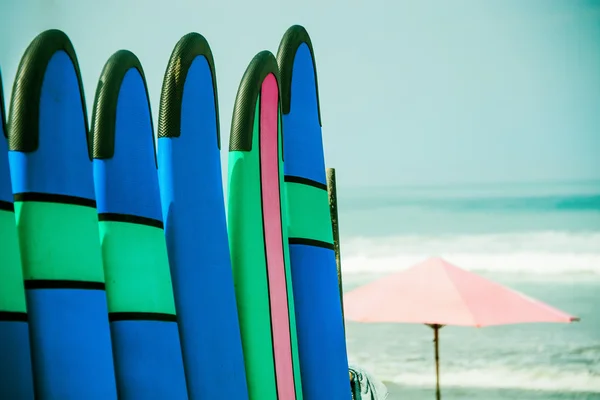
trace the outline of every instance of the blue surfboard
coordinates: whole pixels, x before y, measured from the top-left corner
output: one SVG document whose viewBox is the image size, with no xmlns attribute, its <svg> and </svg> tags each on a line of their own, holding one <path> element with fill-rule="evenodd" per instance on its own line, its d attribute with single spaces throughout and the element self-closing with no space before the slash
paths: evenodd
<svg viewBox="0 0 600 400">
<path fill-rule="evenodd" d="M 91 143 L 88 139 L 88 129 L 83 90 L 76 55 L 69 38 L 60 30 L 49 30 L 38 35 L 26 50 L 18 69 L 12 94 L 9 127 L 9 157 L 16 219 L 22 258 L 30 327 L 32 359 L 36 397 L 42 399 L 117 399 L 103 269 L 100 249 L 91 157 Z"/>
<path fill-rule="evenodd" d="M 102 72 L 96 93 L 92 122 L 94 142 L 94 180 L 96 191 L 101 244 L 103 257 L 119 399 L 123 400 L 144 399 L 188 399 L 163 224 L 151 114 L 143 69 L 137 57 L 129 51 L 122 50 L 115 53 L 107 62 Z"/>
<path fill-rule="evenodd" d="M 281 42 L 277 56 L 281 77 L 281 91 L 283 115 L 284 167 L 289 220 L 288 229 L 291 267 L 294 292 L 299 354 L 304 396 L 306 400 L 327 399 L 351 399 L 348 375 L 348 365 L 344 329 L 338 284 L 322 139 L 316 68 L 311 40 L 305 29 L 296 25 L 287 30 Z"/>
<path fill-rule="evenodd" d="M 219 127 L 216 78 L 212 53 L 204 37 L 195 32 L 182 37 L 174 48 L 164 77 L 159 114 L 158 151 L 160 186 L 168 249 L 189 393 L 191 399 L 248 399 L 248 394 L 229 250 L 221 173 Z"/>
<path fill-rule="evenodd" d="M 0 398 L 33 399 L 34 397 L 27 311 L 20 252 L 16 227 L 8 158 L 8 146 L 3 95 L 2 78 L 0 74 L 0 355 Z"/>
</svg>

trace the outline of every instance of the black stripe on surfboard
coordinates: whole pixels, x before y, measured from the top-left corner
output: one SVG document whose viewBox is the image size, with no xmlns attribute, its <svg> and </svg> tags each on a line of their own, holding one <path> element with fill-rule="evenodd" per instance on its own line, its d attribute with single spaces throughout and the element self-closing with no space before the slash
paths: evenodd
<svg viewBox="0 0 600 400">
<path fill-rule="evenodd" d="M 14 195 L 14 201 L 27 202 L 38 202 L 55 203 L 82 206 L 96 208 L 96 201 L 93 199 L 84 198 L 76 196 L 56 194 L 35 192 L 24 192 L 22 193 L 18 193 Z"/>
<path fill-rule="evenodd" d="M 53 280 L 29 279 L 24 281 L 25 289 L 31 290 L 34 289 L 70 289 L 93 290 L 105 290 L 105 284 L 102 282 L 95 282 L 72 280 Z"/>
<path fill-rule="evenodd" d="M 141 312 L 110 312 L 109 315 L 109 322 L 124 321 L 149 321 L 172 322 L 177 322 L 177 318 L 176 315 L 167 313 Z"/>
<path fill-rule="evenodd" d="M 331 243 L 313 239 L 302 238 L 298 238 L 290 237 L 288 241 L 290 245 L 294 244 L 295 245 L 305 245 L 315 247 L 325 248 L 327 249 L 334 250 L 334 245 Z"/>
<path fill-rule="evenodd" d="M 3 211 L 14 212 L 14 205 L 12 202 L 4 201 L 0 200 L 0 211 Z"/>
<path fill-rule="evenodd" d="M 1 311 L 0 312 L 0 321 L 5 322 L 28 322 L 28 318 L 27 313 L 23 312 Z"/>
<path fill-rule="evenodd" d="M 98 213 L 98 220 L 101 221 L 122 222 L 155 227 L 160 229 L 164 229 L 164 225 L 162 221 L 151 218 L 137 216 L 129 214 L 111 213 Z"/>
<path fill-rule="evenodd" d="M 320 189 L 327 191 L 327 185 L 317 181 L 308 178 L 290 175 L 285 175 L 283 180 L 287 183 L 296 183 L 314 187 Z"/>
</svg>

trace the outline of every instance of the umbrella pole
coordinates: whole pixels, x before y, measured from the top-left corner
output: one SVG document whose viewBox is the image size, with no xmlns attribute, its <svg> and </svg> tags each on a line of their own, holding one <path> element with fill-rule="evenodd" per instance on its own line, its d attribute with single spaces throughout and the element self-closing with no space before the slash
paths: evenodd
<svg viewBox="0 0 600 400">
<path fill-rule="evenodd" d="M 435 324 L 430 326 L 434 329 L 434 340 L 435 354 L 436 376 L 436 399 L 441 400 L 440 384 L 439 371 L 439 329 L 441 325 Z"/>
</svg>

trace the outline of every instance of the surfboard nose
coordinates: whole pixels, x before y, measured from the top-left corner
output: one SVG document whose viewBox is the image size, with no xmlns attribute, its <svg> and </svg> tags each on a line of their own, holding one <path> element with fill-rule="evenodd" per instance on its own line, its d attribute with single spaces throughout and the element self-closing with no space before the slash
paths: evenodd
<svg viewBox="0 0 600 400">
<path fill-rule="evenodd" d="M 94 194 L 90 156 L 91 143 L 88 143 L 88 134 L 84 95 L 77 59 L 72 44 L 64 32 L 57 30 L 50 30 L 42 33 L 35 38 L 27 49 L 20 63 L 14 85 L 9 124 L 10 128 L 9 142 L 13 191 L 17 195 L 24 193 L 43 193 L 77 197 L 86 200 L 93 206 Z"/>
<path fill-rule="evenodd" d="M 306 30 L 302 26 L 296 25 L 289 28 L 284 35 L 280 44 L 277 55 L 278 62 L 281 73 L 281 87 L 284 135 L 285 175 L 308 179 L 326 186 L 326 181 L 321 126 L 321 121 L 316 64 L 311 40 Z"/>
<path fill-rule="evenodd" d="M 108 60 L 103 71 L 98 86 L 94 106 L 94 113 L 92 118 L 94 141 L 94 174 L 97 187 L 98 214 L 113 213 L 149 218 L 162 224 L 162 213 L 160 203 L 153 129 L 150 106 L 143 69 L 137 57 L 126 49 L 117 52 Z"/>
</svg>

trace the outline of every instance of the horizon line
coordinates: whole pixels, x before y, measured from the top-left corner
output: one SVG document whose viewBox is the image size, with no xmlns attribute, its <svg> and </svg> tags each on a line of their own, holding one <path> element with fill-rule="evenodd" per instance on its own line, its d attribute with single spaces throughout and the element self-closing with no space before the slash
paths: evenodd
<svg viewBox="0 0 600 400">
<path fill-rule="evenodd" d="M 546 185 L 553 184 L 557 185 L 562 184 L 568 185 L 579 184 L 596 184 L 600 185 L 600 178 L 579 178 L 575 179 L 553 179 L 502 181 L 491 182 L 471 181 L 464 182 L 424 183 L 395 183 L 390 185 L 380 184 L 345 184 L 338 182 L 338 187 L 342 187 L 346 189 L 362 189 L 366 188 L 381 189 L 404 188 L 413 188 L 417 189 L 434 188 L 465 187 L 490 187 L 508 185 Z"/>
</svg>

